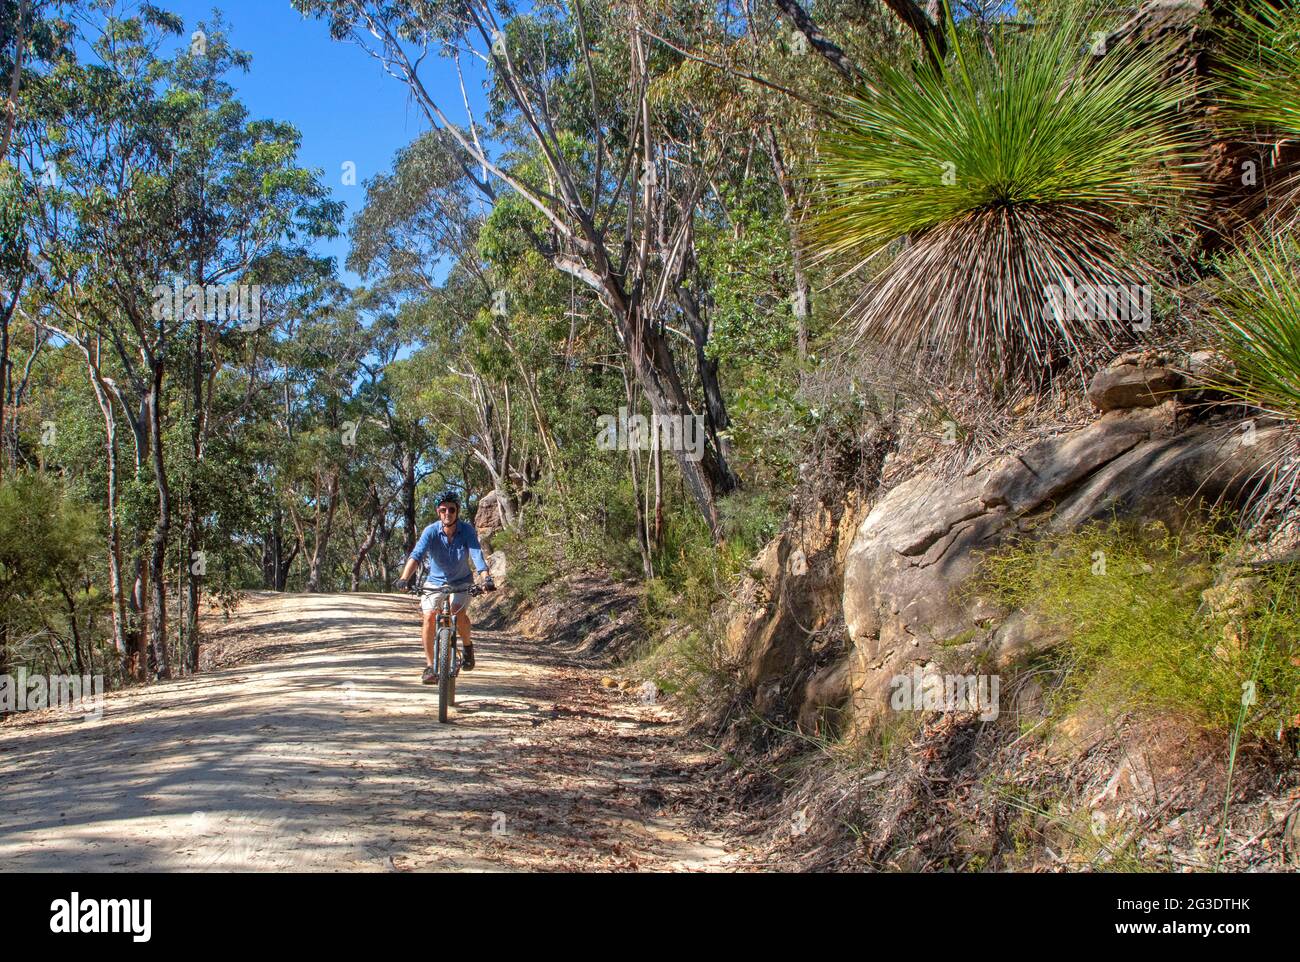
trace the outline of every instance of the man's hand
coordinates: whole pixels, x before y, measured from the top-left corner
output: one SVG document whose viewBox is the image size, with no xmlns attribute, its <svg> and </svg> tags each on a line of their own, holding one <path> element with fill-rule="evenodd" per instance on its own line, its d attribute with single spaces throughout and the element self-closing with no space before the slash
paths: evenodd
<svg viewBox="0 0 1300 962">
<path fill-rule="evenodd" d="M 400 591 L 404 591 L 408 589 L 411 581 L 406 577 L 399 577 L 395 583 L 395 587 Z"/>
</svg>

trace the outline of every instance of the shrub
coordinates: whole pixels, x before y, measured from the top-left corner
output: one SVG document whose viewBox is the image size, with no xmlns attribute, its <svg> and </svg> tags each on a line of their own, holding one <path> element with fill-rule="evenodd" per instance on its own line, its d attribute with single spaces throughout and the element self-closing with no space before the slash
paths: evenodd
<svg viewBox="0 0 1300 962">
<path fill-rule="evenodd" d="M 1060 633 L 1066 673 L 1063 706 L 1085 701 L 1113 710 L 1135 709 L 1181 716 L 1210 731 L 1227 732 L 1237 725 L 1244 698 L 1249 699 L 1242 732 L 1260 738 L 1296 726 L 1300 702 L 1300 565 L 1273 565 L 1246 579 L 1230 566 L 1240 547 L 1233 537 L 1205 523 L 1174 533 L 1156 523 L 1141 528 L 1112 522 L 1018 546 L 985 557 L 979 588 L 1007 606 L 1033 611 Z M 1221 577 L 1231 579 L 1214 592 L 1220 596 L 1213 605 L 1202 596 Z"/>
<path fill-rule="evenodd" d="M 1230 362 L 1230 371 L 1213 373 L 1204 379 L 1208 385 L 1225 393 L 1230 402 L 1241 402 L 1283 419 L 1292 430 L 1253 488 L 1254 510 L 1258 515 L 1292 500 L 1300 477 L 1300 383 L 1300 255 L 1300 245 L 1294 235 L 1272 235 L 1226 259 L 1222 265 L 1224 278 L 1213 314 L 1221 347 Z"/>
</svg>

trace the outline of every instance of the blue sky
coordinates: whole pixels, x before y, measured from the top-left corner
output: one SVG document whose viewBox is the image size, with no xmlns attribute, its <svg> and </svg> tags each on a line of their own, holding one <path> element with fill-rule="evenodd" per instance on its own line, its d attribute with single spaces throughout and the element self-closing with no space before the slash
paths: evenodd
<svg viewBox="0 0 1300 962">
<path fill-rule="evenodd" d="M 385 73 L 381 65 L 353 43 L 331 41 L 324 22 L 302 17 L 284 0 L 154 0 L 161 7 L 182 16 L 190 32 L 217 7 L 226 16 L 233 45 L 253 56 L 249 73 L 232 73 L 229 78 L 254 117 L 291 121 L 302 133 L 301 159 L 305 166 L 320 168 L 336 199 L 346 203 L 348 220 L 363 203 L 365 180 L 390 169 L 395 151 L 429 128 L 421 110 L 408 96 L 406 86 Z M 422 69 L 425 82 L 454 120 L 461 120 L 461 97 L 453 64 L 430 59 Z M 358 278 L 343 269 L 348 244 L 345 236 L 319 246 L 322 251 L 336 257 L 344 280 L 354 284 Z M 483 102 L 481 87 L 466 78 L 476 116 L 480 116 Z M 342 166 L 347 160 L 356 163 L 357 185 L 344 186 Z"/>
</svg>

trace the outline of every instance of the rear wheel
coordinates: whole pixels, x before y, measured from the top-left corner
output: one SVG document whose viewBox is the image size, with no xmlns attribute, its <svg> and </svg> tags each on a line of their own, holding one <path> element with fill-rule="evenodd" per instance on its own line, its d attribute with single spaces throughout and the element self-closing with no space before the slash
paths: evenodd
<svg viewBox="0 0 1300 962">
<path fill-rule="evenodd" d="M 451 628 L 444 628 L 439 632 L 438 639 L 439 693 L 438 711 L 439 721 L 443 723 L 447 722 L 449 710 L 454 698 L 454 677 L 451 670 L 452 658 L 452 642 L 453 636 Z"/>
</svg>

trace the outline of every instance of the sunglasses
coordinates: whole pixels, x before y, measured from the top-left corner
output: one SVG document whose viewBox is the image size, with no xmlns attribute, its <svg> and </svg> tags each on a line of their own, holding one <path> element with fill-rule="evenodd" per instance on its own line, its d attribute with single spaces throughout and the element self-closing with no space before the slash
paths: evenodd
<svg viewBox="0 0 1300 962">
<path fill-rule="evenodd" d="M 439 513 L 449 513 L 454 514 L 458 513 L 459 508 L 451 506 L 441 506 L 437 509 Z"/>
</svg>

